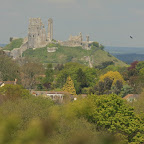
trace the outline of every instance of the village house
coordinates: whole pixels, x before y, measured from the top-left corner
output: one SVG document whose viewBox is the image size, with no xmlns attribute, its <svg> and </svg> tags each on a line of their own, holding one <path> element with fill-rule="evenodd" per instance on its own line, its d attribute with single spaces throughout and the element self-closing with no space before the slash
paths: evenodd
<svg viewBox="0 0 144 144">
<path fill-rule="evenodd" d="M 68 99 L 71 100 L 69 101 L 74 100 L 74 96 L 73 96 L 67 92 L 59 91 L 61 92 L 49 91 L 31 91 L 31 94 L 35 96 L 43 96 L 51 99 L 56 102 L 61 103 L 63 103 L 64 100 Z"/>
<path fill-rule="evenodd" d="M 17 79 L 13 80 L 15 81 L 0 81 L 0 87 L 2 87 L 7 84 L 9 84 L 16 85 L 17 83 Z"/>
<path fill-rule="evenodd" d="M 128 102 L 132 102 L 137 100 L 139 96 L 138 94 L 129 94 L 124 97 L 122 98 L 124 99 L 128 101 Z"/>
</svg>

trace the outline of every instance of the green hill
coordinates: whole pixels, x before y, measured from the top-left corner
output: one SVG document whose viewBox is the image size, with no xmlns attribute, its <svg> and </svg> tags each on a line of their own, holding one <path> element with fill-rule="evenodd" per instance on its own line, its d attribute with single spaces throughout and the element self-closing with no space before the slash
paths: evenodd
<svg viewBox="0 0 144 144">
<path fill-rule="evenodd" d="M 16 39 L 11 42 L 2 49 L 5 50 L 10 50 L 10 51 L 14 49 L 15 48 L 20 48 L 21 44 L 22 46 L 23 40 L 22 38 L 18 38 L 20 39 Z"/>
<path fill-rule="evenodd" d="M 109 61 L 115 62 L 114 63 L 115 65 L 120 66 L 125 66 L 127 65 L 123 62 L 114 57 L 107 52 L 97 47 L 92 47 L 92 49 L 90 50 L 86 50 L 81 48 L 83 47 L 67 47 L 61 46 L 58 44 L 51 44 L 46 47 L 34 49 L 30 49 L 26 50 L 23 54 L 23 57 L 28 57 L 34 59 L 38 59 L 40 62 L 45 63 L 51 63 L 55 64 L 60 63 L 66 63 L 71 61 L 73 62 L 77 62 L 82 64 L 89 65 L 89 61 L 94 65 L 92 66 L 97 66 L 104 62 Z M 47 47 L 56 47 L 59 48 L 55 51 L 57 52 L 49 53 L 47 51 Z"/>
</svg>

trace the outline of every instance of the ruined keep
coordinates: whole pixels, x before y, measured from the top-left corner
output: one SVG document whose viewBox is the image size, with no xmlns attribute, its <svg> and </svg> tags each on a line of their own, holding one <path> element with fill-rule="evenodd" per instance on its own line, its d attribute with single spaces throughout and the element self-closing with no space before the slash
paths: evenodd
<svg viewBox="0 0 144 144">
<path fill-rule="evenodd" d="M 47 43 L 46 42 L 47 39 L 46 32 L 45 28 L 40 18 L 30 18 L 29 21 L 28 36 L 28 48 L 36 48 L 46 46 Z"/>
</svg>

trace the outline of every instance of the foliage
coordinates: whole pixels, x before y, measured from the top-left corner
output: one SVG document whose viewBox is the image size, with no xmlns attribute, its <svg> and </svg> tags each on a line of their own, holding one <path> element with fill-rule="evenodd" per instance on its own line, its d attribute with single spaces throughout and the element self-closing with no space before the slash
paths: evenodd
<svg viewBox="0 0 144 144">
<path fill-rule="evenodd" d="M 36 77 L 41 74 L 43 74 L 44 70 L 45 71 L 42 64 L 38 63 L 30 62 L 28 62 L 24 64 L 21 68 L 21 82 L 24 87 L 28 89 L 30 89 L 34 88 L 37 82 Z"/>
<path fill-rule="evenodd" d="M 105 62 L 104 62 L 98 66 L 95 67 L 99 69 L 104 69 L 110 65 L 114 65 L 114 62 L 112 61 L 107 61 Z"/>
<path fill-rule="evenodd" d="M 138 114 L 140 114 L 140 117 L 141 115 L 144 120 L 144 90 L 139 96 L 137 100 L 138 101 L 133 102 L 132 104 L 134 107 L 135 112 Z"/>
<path fill-rule="evenodd" d="M 123 86 L 121 90 L 121 94 L 120 92 L 121 97 L 124 97 L 128 94 L 132 94 L 134 91 L 134 89 L 130 86 L 127 84 Z"/>
<path fill-rule="evenodd" d="M 140 68 L 139 74 L 140 76 L 144 76 L 144 68 L 142 68 L 141 70 Z"/>
<path fill-rule="evenodd" d="M 104 46 L 101 44 L 100 43 L 99 48 L 102 50 L 104 50 Z"/>
<path fill-rule="evenodd" d="M 112 92 L 118 95 L 119 93 L 120 95 L 121 90 L 123 86 L 123 85 L 122 81 L 118 80 L 117 80 L 115 84 L 112 88 Z"/>
<path fill-rule="evenodd" d="M 80 91 L 80 89 L 86 86 L 88 87 L 91 86 L 95 85 L 97 76 L 97 70 L 93 68 L 90 68 L 81 64 L 75 63 L 70 62 L 72 63 L 68 63 L 64 66 L 64 70 L 63 68 L 57 75 L 56 82 L 56 87 L 58 87 L 62 88 L 65 83 L 68 76 L 70 75 L 74 82 L 75 87 L 78 94 Z M 81 80 L 77 81 L 79 76 L 79 69 L 82 69 L 83 76 L 84 80 Z M 83 83 L 81 88 L 81 83 L 81 82 Z"/>
<path fill-rule="evenodd" d="M 98 42 L 94 42 L 93 41 L 92 46 L 97 47 L 99 47 L 99 43 Z"/>
<path fill-rule="evenodd" d="M 10 50 L 10 51 L 14 49 L 15 48 L 20 48 L 21 44 L 22 46 L 23 40 L 24 39 L 20 38 L 15 40 L 14 40 L 9 44 L 7 45 L 2 49 L 6 50 Z"/>
<path fill-rule="evenodd" d="M 57 71 L 61 71 L 64 67 L 64 65 L 62 64 L 57 64 L 55 67 L 56 72 Z"/>
<path fill-rule="evenodd" d="M 140 61 L 142 62 L 138 62 L 138 65 L 137 63 L 136 68 L 138 72 L 143 68 L 144 68 L 144 61 Z"/>
<path fill-rule="evenodd" d="M 20 67 L 9 57 L 5 55 L 1 52 L 0 53 L 0 80 L 6 81 L 11 80 L 9 81 L 14 81 L 14 79 L 18 78 L 16 79 L 20 80 Z"/>
<path fill-rule="evenodd" d="M 113 82 L 113 80 L 108 77 L 107 76 L 104 80 L 104 86 L 105 90 L 110 90 Z"/>
<path fill-rule="evenodd" d="M 19 98 L 26 98 L 30 97 L 30 95 L 29 91 L 23 88 L 22 86 L 18 85 L 14 85 L 6 84 L 8 85 L 4 85 L 3 87 L 0 87 L 0 94 L 1 96 L 0 101 L 2 102 L 8 100 L 15 100 Z"/>
<path fill-rule="evenodd" d="M 87 87 L 87 81 L 86 76 L 82 69 L 80 67 L 77 72 L 77 81 L 79 84 L 79 90 L 80 88 L 79 92 L 83 91 L 82 90 L 82 88 Z"/>
<path fill-rule="evenodd" d="M 115 95 L 99 95 L 101 96 L 94 95 L 90 95 L 88 98 L 82 99 L 59 106 L 60 105 L 54 105 L 54 103 L 49 99 L 41 97 L 35 97 L 31 96 L 25 99 L 15 99 L 13 102 L 11 99 L 0 105 L 0 137 L 1 135 L 0 143 L 7 144 L 21 144 L 25 143 L 29 144 L 33 143 L 54 144 L 58 143 L 62 144 L 66 143 L 83 144 L 91 143 L 92 144 L 108 143 L 112 144 L 135 143 L 140 143 L 144 142 L 143 127 L 143 121 L 139 117 L 135 115 L 132 108 L 128 105 L 127 105 L 125 101 L 119 97 Z"/>
<path fill-rule="evenodd" d="M 128 71 L 129 70 L 135 69 L 138 63 L 138 61 L 133 61 L 135 62 L 131 63 L 130 67 L 128 67 Z"/>
<path fill-rule="evenodd" d="M 115 71 L 116 72 L 110 71 L 105 74 L 101 76 L 100 75 L 100 80 L 103 81 L 104 81 L 104 79 L 108 77 L 109 79 L 113 80 L 113 86 L 115 84 L 117 80 L 121 81 L 123 85 L 125 81 L 124 80 L 122 76 L 119 72 Z"/>
<path fill-rule="evenodd" d="M 74 84 L 70 76 L 68 76 L 67 80 L 64 86 L 63 87 L 63 91 L 68 92 L 73 95 L 76 95 L 76 91 L 74 85 Z"/>
<path fill-rule="evenodd" d="M 45 74 L 46 76 L 43 81 L 43 84 L 45 88 L 50 89 L 53 81 L 54 79 L 54 72 L 52 64 L 48 64 L 47 67 Z"/>
<path fill-rule="evenodd" d="M 144 137 L 143 132 L 144 134 L 143 128 L 143 124 L 141 119 L 135 115 L 132 108 L 125 104 L 125 103 L 122 99 L 115 95 L 110 95 L 96 96 L 94 95 L 89 98 L 92 99 L 93 103 L 93 111 L 91 114 L 90 122 L 91 120 L 95 124 L 98 129 L 106 129 L 110 132 L 114 133 L 118 131 L 119 132 L 127 136 L 129 142 L 142 142 L 144 139 Z M 140 136 L 141 138 L 142 139 L 138 139 Z M 89 120 L 89 117 L 88 118 Z M 136 138 L 137 136 L 137 139 Z"/>
</svg>

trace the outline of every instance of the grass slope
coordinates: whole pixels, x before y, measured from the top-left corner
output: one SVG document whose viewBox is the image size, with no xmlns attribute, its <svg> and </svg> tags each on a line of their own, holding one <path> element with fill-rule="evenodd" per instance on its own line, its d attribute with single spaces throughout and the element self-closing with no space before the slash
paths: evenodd
<svg viewBox="0 0 144 144">
<path fill-rule="evenodd" d="M 34 59 L 38 59 L 40 62 L 45 63 L 51 63 L 55 64 L 60 63 L 66 63 L 72 61 L 72 62 L 76 62 L 87 65 L 89 64 L 86 60 L 86 56 L 90 56 L 91 61 L 93 61 L 93 65 L 95 66 L 101 64 L 103 62 L 108 61 L 112 61 L 116 64 L 114 65 L 125 66 L 127 65 L 123 62 L 110 55 L 109 53 L 104 51 L 99 48 L 94 47 L 90 50 L 85 50 L 80 47 L 66 47 L 58 45 L 51 44 L 47 46 L 50 47 L 56 47 L 58 48 L 56 52 L 52 53 L 48 53 L 47 51 L 47 47 L 42 48 L 38 48 L 34 50 L 33 49 L 29 49 L 27 50 L 23 53 L 23 57 L 28 57 Z"/>
<path fill-rule="evenodd" d="M 10 50 L 10 51 L 14 49 L 15 48 L 20 48 L 21 44 L 22 46 L 23 40 L 24 39 L 20 38 L 15 40 L 14 40 L 9 44 L 4 47 L 3 50 Z"/>
</svg>

